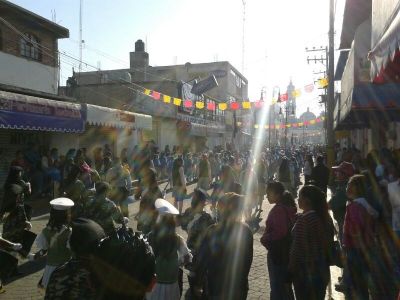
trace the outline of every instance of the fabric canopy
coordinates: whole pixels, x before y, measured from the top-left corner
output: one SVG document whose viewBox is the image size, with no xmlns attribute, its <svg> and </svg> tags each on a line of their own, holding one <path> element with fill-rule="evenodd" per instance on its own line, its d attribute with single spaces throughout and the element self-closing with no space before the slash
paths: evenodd
<svg viewBox="0 0 400 300">
<path fill-rule="evenodd" d="M 89 125 L 104 126 L 119 128 L 137 129 L 141 129 L 152 130 L 152 117 L 147 115 L 141 114 L 110 108 L 95 105 L 87 104 L 87 122 Z"/>
<path fill-rule="evenodd" d="M 369 83 L 367 84 L 361 84 L 354 86 L 353 90 L 349 97 L 341 107 L 338 128 L 343 128 L 350 127 L 355 128 L 365 127 L 374 122 L 378 122 L 382 123 L 387 122 L 400 121 L 400 84 L 393 83 L 380 85 Z"/>
<path fill-rule="evenodd" d="M 0 91 L 0 128 L 33 130 L 66 132 L 83 132 L 85 127 L 85 118 L 81 109 L 81 105 L 73 103 L 52 100 L 45 98 L 4 91 Z"/>
<path fill-rule="evenodd" d="M 373 48 L 369 54 L 369 58 L 371 61 L 371 78 L 374 79 L 381 70 L 386 67 L 386 66 L 390 59 L 392 62 L 399 48 L 400 44 L 400 13 L 398 12 L 393 20 L 390 25 L 385 32 L 382 37 Z"/>
</svg>

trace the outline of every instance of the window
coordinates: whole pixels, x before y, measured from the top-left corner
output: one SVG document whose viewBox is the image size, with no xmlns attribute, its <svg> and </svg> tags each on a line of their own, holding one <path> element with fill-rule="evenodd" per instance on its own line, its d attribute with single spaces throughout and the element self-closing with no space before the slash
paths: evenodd
<svg viewBox="0 0 400 300">
<path fill-rule="evenodd" d="M 27 33 L 25 33 L 24 38 L 23 36 L 20 40 L 20 55 L 29 58 L 36 60 L 41 60 L 41 51 L 39 47 L 40 47 L 40 42 L 34 35 Z"/>
</svg>

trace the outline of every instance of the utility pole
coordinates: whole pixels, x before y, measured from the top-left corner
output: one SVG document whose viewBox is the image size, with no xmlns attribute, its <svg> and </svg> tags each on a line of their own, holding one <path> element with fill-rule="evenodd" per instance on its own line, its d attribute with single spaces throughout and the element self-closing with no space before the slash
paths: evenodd
<svg viewBox="0 0 400 300">
<path fill-rule="evenodd" d="M 81 72 L 82 66 L 82 51 L 83 47 L 82 30 L 82 12 L 83 0 L 80 0 L 79 20 L 79 73 Z"/>
<path fill-rule="evenodd" d="M 328 96 L 326 125 L 327 129 L 327 164 L 330 169 L 334 163 L 334 146 L 335 138 L 334 140 L 333 118 L 335 102 L 334 101 L 334 31 L 335 5 L 334 0 L 330 0 L 329 17 L 329 57 L 328 80 Z"/>
<path fill-rule="evenodd" d="M 245 61 L 244 63 L 245 57 L 245 28 L 246 10 L 246 0 L 242 0 L 243 9 L 243 13 L 242 36 L 242 67 L 241 71 L 243 75 L 244 73 L 244 69 Z"/>
</svg>

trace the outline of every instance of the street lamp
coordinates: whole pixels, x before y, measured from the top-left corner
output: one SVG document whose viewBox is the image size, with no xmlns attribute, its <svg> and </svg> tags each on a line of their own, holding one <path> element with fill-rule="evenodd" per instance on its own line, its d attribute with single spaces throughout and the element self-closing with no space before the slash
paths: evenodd
<svg viewBox="0 0 400 300">
<path fill-rule="evenodd" d="M 282 119 L 283 117 L 283 111 L 285 112 L 285 119 L 284 138 L 284 147 L 286 151 L 287 142 L 288 126 L 287 128 L 289 114 L 290 112 L 290 116 L 294 116 L 295 114 L 294 105 L 293 107 L 292 103 L 287 101 L 284 106 L 284 110 L 282 110 L 282 107 L 280 107 L 280 109 L 279 114 Z"/>
</svg>

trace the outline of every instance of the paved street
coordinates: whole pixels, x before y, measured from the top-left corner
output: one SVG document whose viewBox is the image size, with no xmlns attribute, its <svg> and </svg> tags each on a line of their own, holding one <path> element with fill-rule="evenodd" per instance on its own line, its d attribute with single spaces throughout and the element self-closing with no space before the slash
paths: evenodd
<svg viewBox="0 0 400 300">
<path fill-rule="evenodd" d="M 14 278 L 5 285 L 6 293 L 0 296 L 0 300 L 31 299 L 43 299 L 44 293 L 37 288 L 37 284 L 42 274 L 45 262 L 43 260 L 38 262 L 20 261 L 20 271 L 24 273 L 21 278 Z M 249 277 L 250 289 L 247 299 L 269 299 L 269 281 L 266 263 L 266 251 L 259 241 L 264 228 L 263 226 L 258 233 L 254 235 L 254 257 L 252 266 Z M 32 222 L 34 232 L 37 233 L 46 225 L 48 218 L 48 214 L 34 218 Z M 134 215 L 138 209 L 138 202 L 129 206 L 131 220 L 130 225 L 135 228 L 136 226 L 132 220 Z M 262 224 L 265 224 L 265 219 L 271 207 L 265 199 L 263 209 L 263 220 Z M 332 268 L 331 272 L 333 277 L 333 283 L 337 282 L 337 277 L 340 273 L 337 268 Z M 333 291 L 332 298 L 336 300 L 340 299 L 344 299 L 343 294 Z M 184 277 L 184 290 L 188 289 L 186 274 Z M 195 185 L 191 185 L 188 191 L 190 194 L 193 190 Z M 190 200 L 185 200 L 185 207 L 189 206 Z M 166 199 L 171 200 L 171 193 L 169 193 Z M 179 233 L 186 237 L 185 231 Z"/>
</svg>

